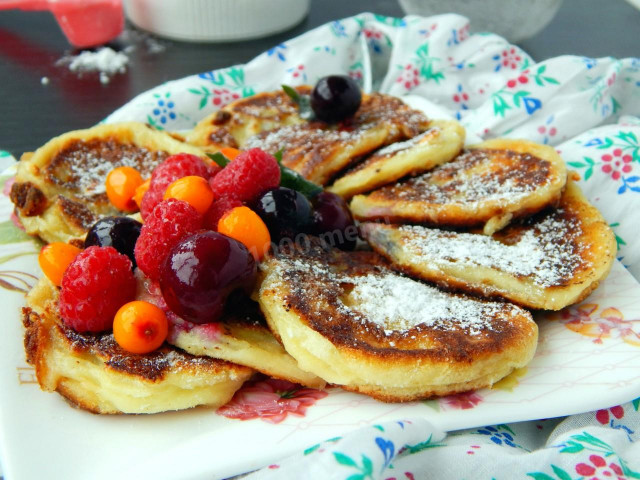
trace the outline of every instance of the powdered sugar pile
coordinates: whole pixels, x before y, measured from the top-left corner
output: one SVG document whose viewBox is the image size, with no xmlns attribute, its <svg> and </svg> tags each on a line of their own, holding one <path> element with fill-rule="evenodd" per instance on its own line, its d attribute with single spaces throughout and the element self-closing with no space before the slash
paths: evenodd
<svg viewBox="0 0 640 480">
<path fill-rule="evenodd" d="M 544 287 L 562 285 L 564 279 L 572 277 L 575 270 L 582 262 L 579 252 L 574 250 L 580 230 L 579 225 L 563 217 L 561 209 L 548 216 L 531 228 L 526 229 L 515 244 L 505 244 L 489 236 L 466 233 L 456 233 L 416 226 L 403 226 L 398 229 L 404 236 L 407 248 L 414 254 L 420 256 L 420 262 L 427 262 L 433 266 L 442 265 L 451 265 L 493 268 L 511 275 L 529 277 L 537 284 Z"/>
<path fill-rule="evenodd" d="M 77 55 L 73 56 L 66 56 L 59 60 L 57 64 L 67 66 L 70 71 L 79 73 L 88 72 L 99 72 L 100 82 L 104 84 L 109 83 L 111 77 L 118 73 L 125 73 L 129 62 L 129 58 L 124 52 L 117 52 L 111 48 L 107 47 L 103 47 L 96 51 L 84 51 Z"/>
</svg>

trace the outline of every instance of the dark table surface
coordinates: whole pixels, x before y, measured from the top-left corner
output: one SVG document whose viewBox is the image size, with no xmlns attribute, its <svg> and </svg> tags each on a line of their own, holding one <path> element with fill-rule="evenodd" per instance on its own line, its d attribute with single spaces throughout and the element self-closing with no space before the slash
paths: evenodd
<svg viewBox="0 0 640 480">
<path fill-rule="evenodd" d="M 111 112 L 143 91 L 166 81 L 213 69 L 246 62 L 270 47 L 329 21 L 367 11 L 394 16 L 404 15 L 395 0 L 312 0 L 310 14 L 301 24 L 285 32 L 258 40 L 218 44 L 197 44 L 158 40 L 165 48 L 161 53 L 153 53 L 129 25 L 128 30 L 133 31 L 135 49 L 129 53 L 130 63 L 127 73 L 115 76 L 107 85 L 101 85 L 95 73 L 79 77 L 64 67 L 56 66 L 56 61 L 72 51 L 52 16 L 46 12 L 0 11 L 0 149 L 9 151 L 17 156 L 38 147 L 54 136 L 70 130 L 92 126 Z M 564 54 L 573 54 L 593 57 L 612 56 L 621 58 L 640 55 L 640 12 L 622 0 L 565 0 L 554 20 L 538 35 L 520 44 L 536 61 Z M 124 48 L 131 40 L 115 42 L 114 47 Z M 40 82 L 43 76 L 50 80 L 46 86 Z"/>
</svg>

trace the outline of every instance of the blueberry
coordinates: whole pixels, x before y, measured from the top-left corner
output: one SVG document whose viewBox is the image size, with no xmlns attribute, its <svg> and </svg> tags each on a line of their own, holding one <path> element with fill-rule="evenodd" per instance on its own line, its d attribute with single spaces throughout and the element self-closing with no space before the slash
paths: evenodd
<svg viewBox="0 0 640 480">
<path fill-rule="evenodd" d="M 360 89 L 356 82 L 348 76 L 332 75 L 320 79 L 312 91 L 310 101 L 311 106 L 317 118 L 328 123 L 334 123 L 345 119 L 355 114 L 360 105 L 362 96 Z"/>
<path fill-rule="evenodd" d="M 110 246 L 114 248 L 119 252 L 129 257 L 133 264 L 133 268 L 137 267 L 134 254 L 134 250 L 136 242 L 139 236 L 142 225 L 140 222 L 125 216 L 112 216 L 100 219 L 93 225 L 87 234 L 85 240 L 85 248 L 92 246 Z"/>
</svg>

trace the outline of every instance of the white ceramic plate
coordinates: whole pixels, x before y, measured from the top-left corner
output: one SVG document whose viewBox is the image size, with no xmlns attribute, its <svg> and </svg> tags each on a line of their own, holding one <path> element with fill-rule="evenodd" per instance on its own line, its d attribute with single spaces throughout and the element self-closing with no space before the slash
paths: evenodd
<svg viewBox="0 0 640 480">
<path fill-rule="evenodd" d="M 58 478 L 72 479 L 125 477 L 146 478 L 221 478 L 265 465 L 302 448 L 371 423 L 417 416 L 426 418 L 439 428 L 447 430 L 568 415 L 611 406 L 640 396 L 640 303 L 640 284 L 617 262 L 610 276 L 585 302 L 554 315 L 539 314 L 540 342 L 536 356 L 530 365 L 499 383 L 494 389 L 431 401 L 405 404 L 384 404 L 362 395 L 331 389 L 328 395 L 309 407 L 304 416 L 288 415 L 282 422 L 273 424 L 258 418 L 244 421 L 228 419 L 209 409 L 204 409 L 147 416 L 98 416 L 70 407 L 58 394 L 43 393 L 35 382 L 33 371 L 24 361 L 20 309 L 24 304 L 23 292 L 0 289 L 0 300 L 4 313 L 0 326 L 0 390 L 2 394 L 2 409 L 0 413 L 0 450 L 5 473 L 9 479 L 40 479 L 46 471 Z M 21 288 L 34 282 L 34 276 L 40 275 L 37 260 L 38 245 L 34 241 L 7 242 L 16 231 L 5 227 L 0 238 L 0 283 Z M 0 225 L 7 225 L 11 208 L 7 197 L 0 198 Z"/>
</svg>

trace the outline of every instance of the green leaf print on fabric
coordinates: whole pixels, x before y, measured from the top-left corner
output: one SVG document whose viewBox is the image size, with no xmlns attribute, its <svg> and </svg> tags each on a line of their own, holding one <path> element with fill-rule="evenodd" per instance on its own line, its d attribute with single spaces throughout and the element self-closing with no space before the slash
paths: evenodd
<svg viewBox="0 0 640 480">
<path fill-rule="evenodd" d="M 550 475 L 543 472 L 530 472 L 525 474 L 537 480 L 574 480 L 572 476 L 567 472 L 561 468 L 555 465 L 551 464 L 551 467 L 555 475 L 555 476 Z M 581 478 L 580 476 L 576 478 Z"/>
<path fill-rule="evenodd" d="M 441 60 L 439 57 L 433 57 L 429 55 L 429 44 L 425 43 L 415 51 L 418 58 L 417 63 L 421 76 L 427 81 L 433 80 L 438 83 L 445 78 L 445 76 L 442 71 L 435 71 L 435 63 Z"/>
<path fill-rule="evenodd" d="M 567 162 L 571 167 L 579 169 L 581 168 L 585 168 L 584 175 L 584 181 L 588 180 L 593 174 L 593 168 L 595 164 L 594 160 L 590 158 L 585 156 L 583 158 L 584 162 Z"/>
<path fill-rule="evenodd" d="M 350 457 L 340 452 L 334 452 L 333 454 L 336 461 L 341 465 L 359 470 L 359 473 L 350 476 L 345 480 L 363 480 L 367 478 L 373 479 L 372 475 L 373 469 L 373 462 L 363 453 L 360 465 Z"/>
</svg>

